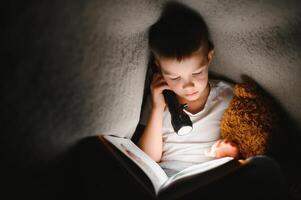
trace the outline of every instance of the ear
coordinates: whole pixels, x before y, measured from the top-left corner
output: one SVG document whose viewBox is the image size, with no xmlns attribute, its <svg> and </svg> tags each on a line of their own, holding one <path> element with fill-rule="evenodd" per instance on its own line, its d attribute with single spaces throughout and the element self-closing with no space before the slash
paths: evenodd
<svg viewBox="0 0 301 200">
<path fill-rule="evenodd" d="M 214 54 L 214 50 L 212 49 L 211 48 L 208 52 L 207 59 L 208 59 L 208 63 L 209 65 L 212 61 Z"/>
</svg>

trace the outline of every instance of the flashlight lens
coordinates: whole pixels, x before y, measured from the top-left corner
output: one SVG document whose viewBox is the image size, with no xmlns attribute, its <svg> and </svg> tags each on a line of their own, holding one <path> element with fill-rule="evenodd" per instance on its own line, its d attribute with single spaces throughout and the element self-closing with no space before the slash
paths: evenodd
<svg viewBox="0 0 301 200">
<path fill-rule="evenodd" d="M 190 126 L 185 126 L 181 127 L 178 131 L 177 134 L 181 136 L 188 134 L 192 129 L 192 127 Z"/>
</svg>

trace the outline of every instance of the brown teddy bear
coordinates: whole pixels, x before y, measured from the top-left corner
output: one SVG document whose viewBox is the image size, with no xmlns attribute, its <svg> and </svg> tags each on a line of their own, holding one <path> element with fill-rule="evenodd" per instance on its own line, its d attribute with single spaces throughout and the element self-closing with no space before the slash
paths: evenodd
<svg viewBox="0 0 301 200">
<path fill-rule="evenodd" d="M 222 139 L 226 139 L 232 141 L 237 145 L 240 152 L 241 157 L 246 158 L 257 155 L 266 154 L 268 151 L 270 142 L 276 118 L 272 111 L 269 103 L 266 98 L 264 98 L 262 94 L 260 94 L 258 86 L 254 82 L 250 82 L 241 83 L 234 85 L 234 96 L 229 105 L 229 106 L 224 113 L 221 122 L 221 135 Z"/>
</svg>

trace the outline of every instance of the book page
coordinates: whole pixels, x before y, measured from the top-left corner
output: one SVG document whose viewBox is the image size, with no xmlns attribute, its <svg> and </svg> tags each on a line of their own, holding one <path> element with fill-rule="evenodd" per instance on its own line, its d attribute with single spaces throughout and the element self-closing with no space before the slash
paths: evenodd
<svg viewBox="0 0 301 200">
<path fill-rule="evenodd" d="M 166 187 L 173 182 L 182 178 L 205 172 L 211 169 L 215 168 L 228 162 L 234 159 L 235 158 L 229 157 L 224 157 L 222 158 L 221 158 L 213 160 L 198 164 L 192 166 L 185 169 L 170 177 L 162 186 L 162 188 Z"/>
<path fill-rule="evenodd" d="M 138 147 L 129 139 L 125 138 L 121 138 L 112 136 L 103 136 L 104 138 L 110 142 L 126 155 L 129 158 L 139 166 L 150 179 L 154 187 L 156 194 L 158 193 L 159 189 L 163 183 L 165 183 L 168 178 L 167 176 L 160 166 Z"/>
</svg>

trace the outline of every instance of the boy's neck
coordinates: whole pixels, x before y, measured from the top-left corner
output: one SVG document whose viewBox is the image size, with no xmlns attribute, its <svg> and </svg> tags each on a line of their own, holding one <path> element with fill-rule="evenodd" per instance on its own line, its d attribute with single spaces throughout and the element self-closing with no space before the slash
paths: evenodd
<svg viewBox="0 0 301 200">
<path fill-rule="evenodd" d="M 177 97 L 179 98 L 178 99 L 180 104 L 187 104 L 188 107 L 185 109 L 189 112 L 193 114 L 195 114 L 203 110 L 203 109 L 205 105 L 210 92 L 210 87 L 209 83 L 208 83 L 202 95 L 197 100 L 193 101 L 187 101 L 186 99 Z"/>
</svg>

